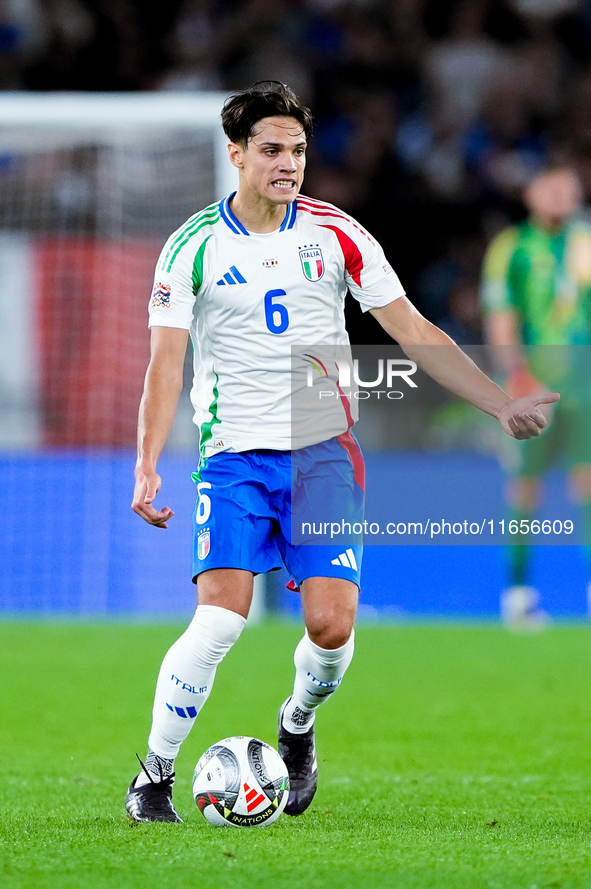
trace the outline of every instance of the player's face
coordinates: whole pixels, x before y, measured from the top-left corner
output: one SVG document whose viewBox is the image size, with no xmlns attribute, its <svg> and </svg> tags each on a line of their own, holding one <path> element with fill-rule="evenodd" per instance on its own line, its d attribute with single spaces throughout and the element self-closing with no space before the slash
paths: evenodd
<svg viewBox="0 0 591 889">
<path fill-rule="evenodd" d="M 269 117 L 259 121 L 245 149 L 235 144 L 230 145 L 230 160 L 240 171 L 240 187 L 257 197 L 265 199 L 274 204 L 289 204 L 296 198 L 302 186 L 306 159 L 306 140 L 301 125 L 292 117 Z"/>
<path fill-rule="evenodd" d="M 556 170 L 541 176 L 533 182 L 527 190 L 525 197 L 528 208 L 532 214 L 543 224 L 551 228 L 557 228 L 561 226 L 578 211 L 581 201 L 581 189 L 580 184 L 576 176 L 568 170 Z"/>
</svg>

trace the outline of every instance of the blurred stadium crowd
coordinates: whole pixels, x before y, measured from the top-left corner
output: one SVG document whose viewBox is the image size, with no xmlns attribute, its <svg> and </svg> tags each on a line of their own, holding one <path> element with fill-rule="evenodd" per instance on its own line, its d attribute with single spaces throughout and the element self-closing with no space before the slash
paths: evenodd
<svg viewBox="0 0 591 889">
<path fill-rule="evenodd" d="M 315 110 L 316 134 L 310 149 L 305 192 L 335 203 L 358 218 L 380 240 L 415 304 L 463 344 L 482 342 L 477 284 L 484 247 L 500 227 L 523 216 L 520 191 L 532 173 L 547 161 L 559 159 L 574 165 L 581 178 L 587 203 L 591 202 L 591 0 L 298 0 L 170 0 L 165 4 L 149 0 L 0 0 L 0 88 L 6 90 L 231 90 L 261 79 L 280 79 L 294 88 Z M 355 342 L 381 343 L 381 331 L 353 305 L 349 325 Z"/>
</svg>

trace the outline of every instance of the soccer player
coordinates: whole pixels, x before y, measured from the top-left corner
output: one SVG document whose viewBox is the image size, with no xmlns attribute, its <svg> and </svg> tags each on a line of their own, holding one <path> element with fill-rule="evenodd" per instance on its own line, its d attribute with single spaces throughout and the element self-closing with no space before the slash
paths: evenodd
<svg viewBox="0 0 591 889">
<path fill-rule="evenodd" d="M 352 544 L 345 559 L 340 546 L 291 545 L 289 522 L 291 503 L 291 347 L 304 343 L 347 344 L 342 304 L 348 290 L 429 375 L 500 421 L 507 434 L 520 439 L 538 435 L 546 422 L 537 404 L 557 400 L 558 394 L 514 400 L 479 370 L 447 336 L 425 320 L 408 301 L 381 248 L 361 226 L 336 207 L 300 195 L 312 123 L 311 114 L 285 85 L 271 81 L 231 95 L 223 107 L 222 123 L 229 140 L 229 158 L 239 174 L 238 191 L 193 216 L 167 242 L 158 261 L 150 309 L 151 355 L 140 409 L 133 509 L 155 528 L 167 528 L 173 510 L 153 505 L 161 485 L 156 465 L 175 415 L 189 333 L 194 351 L 194 383 L 191 396 L 200 433 L 200 463 L 195 478 L 199 494 L 195 513 L 193 579 L 197 582 L 198 608 L 187 630 L 166 654 L 158 677 L 146 761 L 128 789 L 125 808 L 136 821 L 180 821 L 172 803 L 175 757 L 212 689 L 216 668 L 244 628 L 252 597 L 254 575 L 285 564 L 301 594 L 305 632 L 295 652 L 295 682 L 279 714 L 279 749 L 290 774 L 291 791 L 285 812 L 298 816 L 309 806 L 317 787 L 314 723 L 316 710 L 339 686 L 353 656 L 353 629 L 360 581 L 361 545 Z M 312 423 L 294 453 L 300 467 L 321 465 L 324 480 L 347 478 L 353 499 L 363 482 L 362 459 L 350 430 L 351 414 L 345 399 L 340 399 L 330 438 Z"/>
<path fill-rule="evenodd" d="M 515 397 L 547 391 L 547 387 L 559 387 L 563 396 L 550 415 L 551 423 L 544 436 L 525 447 L 515 445 L 518 450 L 510 484 L 510 504 L 513 519 L 529 519 L 541 501 L 543 473 L 554 463 L 562 464 L 568 473 L 570 490 L 579 504 L 585 548 L 591 578 L 591 389 L 589 385 L 591 332 L 591 227 L 575 218 L 581 203 L 581 188 L 576 174 L 567 167 L 557 166 L 540 171 L 525 190 L 523 199 L 530 215 L 523 223 L 507 228 L 494 238 L 485 257 L 482 292 L 487 341 L 497 347 L 496 352 L 506 376 L 506 390 Z M 539 594 L 531 585 L 531 551 L 526 535 L 517 535 L 508 546 L 510 585 L 501 597 L 501 610 L 508 624 L 538 623 L 545 616 L 537 607 Z"/>
</svg>

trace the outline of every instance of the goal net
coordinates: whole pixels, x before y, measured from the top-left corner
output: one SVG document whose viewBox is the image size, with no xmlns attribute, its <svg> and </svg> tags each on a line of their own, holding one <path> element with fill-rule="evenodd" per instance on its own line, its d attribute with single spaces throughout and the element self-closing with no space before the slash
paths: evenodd
<svg viewBox="0 0 591 889">
<path fill-rule="evenodd" d="M 0 262 L 5 278 L 0 307 L 0 447 L 61 446 L 125 446 L 134 445 L 137 407 L 147 360 L 146 310 L 156 258 L 167 236 L 193 213 L 231 191 L 235 180 L 220 123 L 221 94 L 0 94 Z M 175 437 L 190 434 L 186 416 L 181 415 Z"/>
<path fill-rule="evenodd" d="M 0 542 L 0 611 L 126 612 L 151 611 L 179 612 L 193 606 L 194 590 L 190 582 L 191 514 L 195 495 L 188 475 L 195 466 L 198 438 L 185 392 L 163 462 L 167 497 L 183 518 L 164 535 L 145 525 L 130 510 L 138 407 L 148 358 L 147 310 L 156 260 L 166 238 L 192 214 L 236 189 L 237 176 L 227 157 L 226 141 L 220 125 L 222 94 L 64 94 L 0 93 L 0 264 L 3 279 L 0 294 L 0 459 L 5 507 L 10 515 Z"/>
</svg>

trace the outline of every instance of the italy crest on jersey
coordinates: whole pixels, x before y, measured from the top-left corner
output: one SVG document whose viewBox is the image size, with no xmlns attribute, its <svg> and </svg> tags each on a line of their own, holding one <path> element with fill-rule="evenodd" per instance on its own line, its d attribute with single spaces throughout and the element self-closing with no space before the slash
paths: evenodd
<svg viewBox="0 0 591 889">
<path fill-rule="evenodd" d="M 198 537 L 198 560 L 204 560 L 210 552 L 210 530 L 201 531 Z"/>
<path fill-rule="evenodd" d="M 299 254 L 304 274 L 308 280 L 314 282 L 320 280 L 323 276 L 325 267 L 321 249 L 318 245 L 312 245 L 299 249 Z"/>
</svg>

